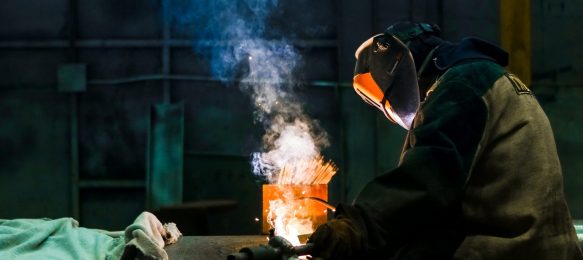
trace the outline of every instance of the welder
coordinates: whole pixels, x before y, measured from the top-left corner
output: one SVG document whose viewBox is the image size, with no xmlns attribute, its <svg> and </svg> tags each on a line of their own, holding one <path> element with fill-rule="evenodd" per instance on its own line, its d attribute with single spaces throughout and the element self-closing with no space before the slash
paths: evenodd
<svg viewBox="0 0 583 260">
<path fill-rule="evenodd" d="M 386 31 L 367 40 L 357 50 L 353 87 L 364 101 L 380 110 L 390 120 L 408 130 L 398 167 L 375 178 L 367 184 L 352 203 L 338 206 L 334 219 L 319 227 L 309 239 L 315 246 L 312 256 L 331 259 L 583 259 L 563 190 L 561 168 L 550 123 L 531 90 L 516 77 L 504 68 L 508 62 L 508 54 L 499 47 L 477 38 L 465 38 L 455 44 L 439 38 L 439 26 L 422 23 L 400 22 L 389 27 Z"/>
</svg>

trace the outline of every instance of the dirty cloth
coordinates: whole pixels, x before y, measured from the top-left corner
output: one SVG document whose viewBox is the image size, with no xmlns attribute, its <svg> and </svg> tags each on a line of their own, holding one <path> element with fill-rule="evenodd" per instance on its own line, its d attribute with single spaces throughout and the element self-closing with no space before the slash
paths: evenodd
<svg viewBox="0 0 583 260">
<path fill-rule="evenodd" d="M 163 248 L 166 245 L 176 242 L 181 234 L 173 223 L 163 225 L 152 213 L 144 212 L 138 216 L 134 222 L 123 231 L 109 231 L 79 227 L 79 222 L 72 218 L 48 219 L 26 219 L 0 220 L 0 259 L 125 259 L 169 259 Z"/>
</svg>

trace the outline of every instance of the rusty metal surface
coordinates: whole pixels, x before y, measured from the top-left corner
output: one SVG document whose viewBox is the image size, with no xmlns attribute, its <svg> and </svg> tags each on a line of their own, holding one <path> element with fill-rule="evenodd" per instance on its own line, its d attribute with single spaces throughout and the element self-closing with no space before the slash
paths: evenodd
<svg viewBox="0 0 583 260">
<path fill-rule="evenodd" d="M 165 248 L 168 254 L 170 260 L 225 260 L 229 254 L 236 252 L 243 247 L 255 246 L 268 243 L 266 236 L 186 236 L 181 238 L 178 242 Z"/>
</svg>

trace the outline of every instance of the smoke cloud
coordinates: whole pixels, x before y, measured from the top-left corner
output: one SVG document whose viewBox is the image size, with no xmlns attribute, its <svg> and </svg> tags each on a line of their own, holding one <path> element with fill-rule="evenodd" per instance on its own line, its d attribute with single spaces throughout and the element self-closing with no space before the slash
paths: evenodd
<svg viewBox="0 0 583 260">
<path fill-rule="evenodd" d="M 264 127 L 263 148 L 253 155 L 252 166 L 255 174 L 265 178 L 269 182 L 274 182 L 280 169 L 286 165 L 313 160 L 320 155 L 320 150 L 328 145 L 326 133 L 319 127 L 317 123 L 306 115 L 300 102 L 294 92 L 294 87 L 298 85 L 294 78 L 293 71 L 301 60 L 301 56 L 288 39 L 282 35 L 278 37 L 266 37 L 269 16 L 278 6 L 278 0 L 167 0 L 170 7 L 168 15 L 180 31 L 187 31 L 196 38 L 195 52 L 209 60 L 212 76 L 223 81 L 236 81 L 243 91 L 250 94 L 255 108 L 255 120 Z M 212 45 L 208 42 L 220 43 Z"/>
</svg>

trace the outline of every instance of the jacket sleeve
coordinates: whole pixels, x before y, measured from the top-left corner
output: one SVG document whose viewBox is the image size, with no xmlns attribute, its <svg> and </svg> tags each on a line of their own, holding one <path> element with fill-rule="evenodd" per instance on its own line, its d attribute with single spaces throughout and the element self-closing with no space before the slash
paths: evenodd
<svg viewBox="0 0 583 260">
<path fill-rule="evenodd" d="M 450 258 L 463 237 L 461 230 L 461 198 L 465 181 L 468 175 L 487 120 L 487 108 L 481 97 L 464 78 L 454 71 L 449 71 L 442 78 L 438 86 L 421 106 L 414 122 L 414 126 L 409 132 L 399 167 L 377 177 L 367 184 L 351 206 L 341 205 L 337 211 L 337 215 L 352 218 L 359 224 L 364 233 L 366 252 L 379 258 L 381 253 L 383 259 L 409 257 L 423 259 Z"/>
</svg>

